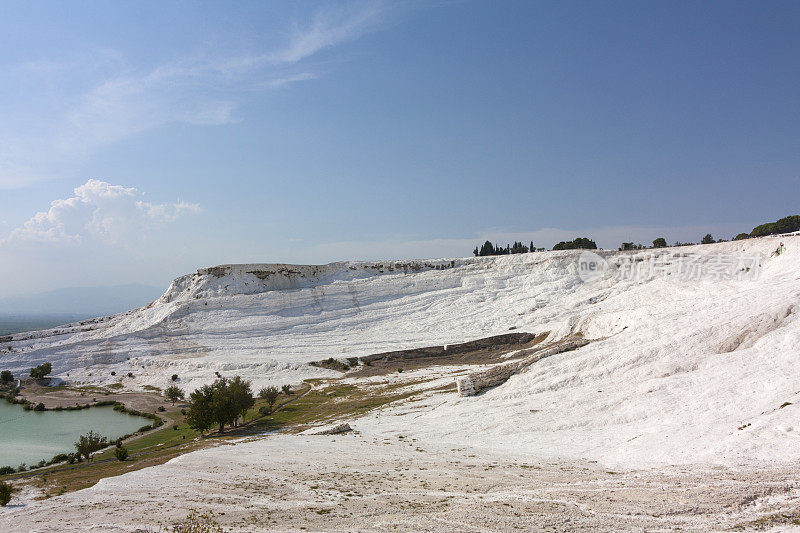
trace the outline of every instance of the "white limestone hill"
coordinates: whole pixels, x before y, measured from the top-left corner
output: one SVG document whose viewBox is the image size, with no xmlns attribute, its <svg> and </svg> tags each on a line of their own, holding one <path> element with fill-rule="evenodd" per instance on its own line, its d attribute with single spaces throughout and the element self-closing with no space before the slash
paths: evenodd
<svg viewBox="0 0 800 533">
<path fill-rule="evenodd" d="M 143 308 L 118 315 L 0 339 L 0 367 L 19 372 L 45 361 L 53 361 L 54 373 L 74 381 L 107 384 L 121 382 L 128 388 L 168 384 L 171 374 L 179 374 L 181 386 L 189 390 L 220 376 L 240 375 L 253 381 L 256 389 L 265 384 L 296 383 L 307 377 L 337 376 L 337 372 L 307 365 L 314 360 L 363 356 L 383 351 L 455 343 L 514 331 L 549 334 L 548 342 L 578 334 L 592 341 L 588 346 L 539 361 L 501 386 L 473 398 L 447 397 L 435 408 L 416 413 L 412 429 L 407 416 L 370 415 L 360 423 L 443 442 L 466 443 L 517 452 L 587 458 L 627 464 L 800 459 L 800 236 L 791 235 L 705 245 L 627 252 L 598 251 L 610 267 L 592 280 L 578 274 L 580 251 L 545 252 L 493 257 L 415 261 L 348 262 L 317 266 L 255 264 L 218 266 L 176 279 L 160 299 Z M 633 264 L 640 270 L 638 276 L 624 274 Z"/>
</svg>

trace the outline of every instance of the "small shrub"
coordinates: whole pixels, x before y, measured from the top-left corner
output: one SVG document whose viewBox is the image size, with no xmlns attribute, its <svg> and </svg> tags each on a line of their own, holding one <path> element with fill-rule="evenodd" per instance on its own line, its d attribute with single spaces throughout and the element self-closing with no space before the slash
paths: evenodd
<svg viewBox="0 0 800 533">
<path fill-rule="evenodd" d="M 179 428 L 179 426 L 177 425 L 173 425 L 173 430 L 177 431 Z"/>
<path fill-rule="evenodd" d="M 116 372 L 114 371 L 112 371 L 111 374 L 111 376 L 116 376 Z"/>
<path fill-rule="evenodd" d="M 4 384 L 12 382 L 14 378 L 12 372 L 8 370 L 3 370 L 0 374 L 0 382 L 4 383 Z"/>
<path fill-rule="evenodd" d="M 159 411 L 157 412 L 164 412 L 165 410 L 164 406 L 159 406 L 157 410 Z"/>
<path fill-rule="evenodd" d="M 52 372 L 52 366 L 49 362 L 30 369 L 30 377 L 39 380 L 43 379 Z"/>
<path fill-rule="evenodd" d="M 184 399 L 185 395 L 184 391 L 175 385 L 169 385 L 164 392 L 166 398 L 170 400 L 174 406 L 176 401 Z"/>
<path fill-rule="evenodd" d="M 152 425 L 147 425 L 140 427 L 138 430 L 138 432 L 143 433 L 148 431 L 152 429 Z"/>
<path fill-rule="evenodd" d="M 171 380 L 174 382 L 178 380 L 178 375 L 176 374 L 174 374 L 171 376 Z"/>
<path fill-rule="evenodd" d="M 132 372 L 128 372 L 127 375 L 128 378 L 133 378 L 134 376 Z"/>
<path fill-rule="evenodd" d="M 291 393 L 291 385 L 287 384 L 284 384 L 281 388 L 282 392 L 286 395 L 290 395 Z"/>
<path fill-rule="evenodd" d="M 16 471 L 13 467 L 9 466 L 4 466 L 0 467 L 0 475 L 5 475 L 12 474 Z"/>
<path fill-rule="evenodd" d="M 44 460 L 42 460 L 33 467 L 35 468 L 43 468 L 48 463 Z"/>
<path fill-rule="evenodd" d="M 186 409 L 182 408 L 181 411 L 180 411 L 183 416 L 186 416 L 187 412 Z"/>
<path fill-rule="evenodd" d="M 51 459 L 50 464 L 54 464 L 68 461 L 68 455 L 63 453 L 55 456 Z"/>
<path fill-rule="evenodd" d="M 267 401 L 269 407 L 270 412 L 279 394 L 278 389 L 274 386 L 268 386 L 270 387 L 262 388 L 259 392 L 259 397 Z"/>
<path fill-rule="evenodd" d="M 398 373 L 402 373 L 403 372 L 403 368 L 398 368 Z"/>
<path fill-rule="evenodd" d="M 118 461 L 125 461 L 128 457 L 129 453 L 127 448 L 123 446 L 124 447 L 119 447 L 114 450 L 114 455 Z"/>
<path fill-rule="evenodd" d="M 78 441 L 74 445 L 78 455 L 84 456 L 88 461 L 91 457 L 93 453 L 98 451 L 107 446 L 108 444 L 107 438 L 100 435 L 92 430 L 87 433 L 80 436 Z"/>
<path fill-rule="evenodd" d="M 24 472 L 28 470 L 26 463 L 21 463 L 17 468 L 17 472 Z"/>
<path fill-rule="evenodd" d="M 18 490 L 10 484 L 4 481 L 0 481 L 0 506 L 6 506 L 11 500 L 12 494 Z"/>
<path fill-rule="evenodd" d="M 214 514 L 210 511 L 200 514 L 193 509 L 186 518 L 173 526 L 172 533 L 224 533 L 223 529 L 216 520 Z"/>
<path fill-rule="evenodd" d="M 37 412 L 41 412 L 45 411 L 45 407 L 43 403 L 40 402 L 35 406 L 33 410 Z"/>
</svg>

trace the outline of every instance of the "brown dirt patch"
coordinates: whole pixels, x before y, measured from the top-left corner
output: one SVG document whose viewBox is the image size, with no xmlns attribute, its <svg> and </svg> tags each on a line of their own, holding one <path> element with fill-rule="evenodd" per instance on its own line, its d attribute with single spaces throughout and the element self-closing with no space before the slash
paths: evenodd
<svg viewBox="0 0 800 533">
<path fill-rule="evenodd" d="M 399 370 L 407 371 L 439 365 L 494 364 L 524 356 L 527 350 L 541 343 L 550 332 L 538 334 L 515 332 L 506 334 L 487 337 L 463 343 L 417 348 L 380 353 L 358 358 L 352 358 L 344 362 L 330 359 L 311 363 L 313 365 L 345 372 L 347 377 L 365 377 L 393 373 Z"/>
</svg>

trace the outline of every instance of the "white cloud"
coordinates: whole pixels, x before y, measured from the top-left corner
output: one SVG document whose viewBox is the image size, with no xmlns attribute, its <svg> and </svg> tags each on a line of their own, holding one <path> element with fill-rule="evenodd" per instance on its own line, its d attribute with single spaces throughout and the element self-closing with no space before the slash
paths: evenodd
<svg viewBox="0 0 800 533">
<path fill-rule="evenodd" d="M 47 211 L 38 212 L 21 226 L 11 231 L 0 243 L 11 244 L 39 243 L 62 244 L 73 244 L 93 241 L 105 244 L 114 244 L 142 239 L 147 232 L 165 223 L 174 222 L 184 215 L 200 213 L 200 205 L 182 202 L 154 204 L 143 200 L 144 194 L 134 188 L 115 185 L 90 178 L 86 183 L 74 189 L 74 197 L 54 200 Z"/>
<path fill-rule="evenodd" d="M 243 95 L 255 90 L 283 88 L 291 84 L 317 78 L 320 74 L 304 68 L 298 72 L 296 65 L 321 51 L 354 39 L 375 28 L 381 19 L 385 4 L 380 1 L 342 6 L 337 9 L 317 12 L 309 25 L 295 24 L 286 45 L 277 51 L 221 57 L 204 56 L 200 59 L 186 58 L 148 68 L 134 68 L 117 51 L 101 50 L 93 57 L 73 58 L 60 63 L 51 59 L 40 60 L 12 69 L 15 82 L 23 82 L 32 89 L 19 104 L 9 103 L 0 107 L 4 120 L 0 128 L 0 189 L 20 188 L 37 181 L 53 178 L 84 161 L 101 148 L 153 129 L 176 123 L 209 126 L 238 122 L 237 110 Z M 75 94 L 66 94 L 63 87 L 74 87 Z"/>
<path fill-rule="evenodd" d="M 141 76 L 126 75 L 101 83 L 85 96 L 68 113 L 55 135 L 56 153 L 63 157 L 88 156 L 98 148 L 131 136 L 172 123 L 181 123 L 199 125 L 219 125 L 234 122 L 233 112 L 236 106 L 234 101 L 210 98 L 202 94 L 193 94 L 192 86 L 198 82 L 199 72 L 184 68 L 160 68 Z M 202 74 L 209 83 L 214 83 L 209 74 Z"/>
<path fill-rule="evenodd" d="M 155 204 L 139 201 L 136 205 L 150 220 L 165 222 L 173 222 L 185 215 L 198 213 L 202 210 L 198 204 L 191 204 L 180 201 L 176 203 L 166 204 Z"/>
<path fill-rule="evenodd" d="M 316 79 L 318 75 L 308 72 L 303 73 L 270 80 L 264 84 L 270 87 L 282 87 L 296 82 Z"/>
<path fill-rule="evenodd" d="M 317 13 L 311 25 L 303 28 L 296 25 L 293 30 L 291 42 L 285 49 L 269 56 L 272 63 L 296 63 L 321 51 L 354 39 L 375 28 L 382 18 L 385 6 L 381 3 L 374 2 L 363 4 L 354 9 L 343 8 L 335 11 L 322 11 Z"/>
</svg>

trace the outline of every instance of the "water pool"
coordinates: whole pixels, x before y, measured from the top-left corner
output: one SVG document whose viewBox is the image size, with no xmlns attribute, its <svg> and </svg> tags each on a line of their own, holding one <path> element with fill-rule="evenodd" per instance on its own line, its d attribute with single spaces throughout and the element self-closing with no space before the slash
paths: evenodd
<svg viewBox="0 0 800 533">
<path fill-rule="evenodd" d="M 74 444 L 80 435 L 92 430 L 112 440 L 134 432 L 143 426 L 153 422 L 148 419 L 114 411 L 112 406 L 96 407 L 72 411 L 46 411 L 42 412 L 26 411 L 19 405 L 10 404 L 0 399 L 0 466 L 11 466 L 16 468 L 20 463 L 34 464 L 43 459 L 48 460 L 60 453 L 75 452 Z"/>
</svg>

